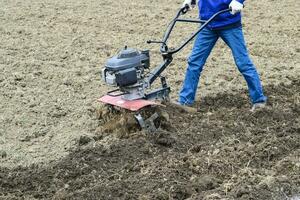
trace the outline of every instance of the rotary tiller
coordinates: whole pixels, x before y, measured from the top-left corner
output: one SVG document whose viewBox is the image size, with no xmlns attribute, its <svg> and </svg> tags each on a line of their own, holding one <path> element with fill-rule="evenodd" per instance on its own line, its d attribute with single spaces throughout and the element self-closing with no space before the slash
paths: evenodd
<svg viewBox="0 0 300 200">
<path fill-rule="evenodd" d="M 161 44 L 160 51 L 163 59 L 162 63 L 154 68 L 151 72 L 146 73 L 150 68 L 150 57 L 149 50 L 145 50 L 139 51 L 135 49 L 126 47 L 118 53 L 118 54 L 107 60 L 105 66 L 102 70 L 102 80 L 110 86 L 115 87 L 115 89 L 109 92 L 98 100 L 101 102 L 115 108 L 128 110 L 134 113 L 135 118 L 142 129 L 152 132 L 156 129 L 155 120 L 160 116 L 155 112 L 146 118 L 142 115 L 144 108 L 160 105 L 162 101 L 169 101 L 170 88 L 167 83 L 165 78 L 161 74 L 171 63 L 173 59 L 173 55 L 181 50 L 190 42 L 213 20 L 220 14 L 230 11 L 230 9 L 226 9 L 218 12 L 209 19 L 205 21 L 192 19 L 184 19 L 179 17 L 183 15 L 189 10 L 188 6 L 179 9 L 175 17 L 169 25 L 163 37 L 162 41 L 147 41 L 148 44 L 153 43 L 157 43 Z M 178 47 L 176 48 L 169 48 L 167 42 L 174 27 L 177 22 L 196 23 L 201 24 L 200 28 Z M 154 81 L 159 78 L 162 85 L 158 88 L 153 90 L 150 88 Z"/>
</svg>

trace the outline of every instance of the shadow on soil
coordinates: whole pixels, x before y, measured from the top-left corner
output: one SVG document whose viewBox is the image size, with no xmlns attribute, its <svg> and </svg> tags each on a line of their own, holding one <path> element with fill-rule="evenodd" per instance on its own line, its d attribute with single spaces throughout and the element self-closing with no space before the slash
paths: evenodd
<svg viewBox="0 0 300 200">
<path fill-rule="evenodd" d="M 120 139 L 110 146 L 106 146 L 101 143 L 103 137 L 95 135 L 94 140 L 81 143 L 75 151 L 71 152 L 69 156 L 45 168 L 35 166 L 12 169 L 0 168 L 0 198 L 19 199 L 27 198 L 34 199 L 194 199 L 286 199 L 300 193 L 300 164 L 299 160 L 300 150 L 300 126 L 299 122 L 300 110 L 300 80 L 294 80 L 291 85 L 284 85 L 270 86 L 265 89 L 269 98 L 269 104 L 266 108 L 253 113 L 249 112 L 250 107 L 246 91 L 233 95 L 220 94 L 202 99 L 198 106 L 200 111 L 195 114 L 181 113 L 171 108 L 167 108 L 170 116 L 170 127 L 160 131 L 154 136 L 149 136 L 143 133 L 130 137 Z"/>
</svg>

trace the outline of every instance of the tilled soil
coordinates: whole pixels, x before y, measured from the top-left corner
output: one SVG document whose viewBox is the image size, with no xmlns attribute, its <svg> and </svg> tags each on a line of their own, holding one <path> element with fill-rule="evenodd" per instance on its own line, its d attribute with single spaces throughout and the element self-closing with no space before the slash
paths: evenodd
<svg viewBox="0 0 300 200">
<path fill-rule="evenodd" d="M 43 167 L 33 165 L 29 167 L 19 167 L 13 170 L 1 167 L 0 176 L 0 193 L 4 198 L 37 199 L 244 199 L 286 199 L 300 194 L 300 117 L 300 80 L 294 80 L 291 85 L 282 84 L 267 87 L 269 102 L 267 107 L 251 113 L 245 105 L 248 101 L 246 90 L 234 95 L 221 94 L 211 97 L 204 98 L 199 105 L 199 111 L 195 114 L 181 113 L 171 108 L 166 108 L 170 115 L 170 127 L 166 129 L 161 129 L 151 135 L 141 132 L 123 137 L 109 146 L 105 145 L 105 137 L 99 133 L 92 138 L 79 140 L 77 149 L 55 164 Z"/>
<path fill-rule="evenodd" d="M 255 113 L 249 112 L 250 105 L 245 82 L 234 66 L 230 50 L 219 40 L 207 63 L 201 78 L 196 106 L 199 111 L 195 114 L 185 113 L 170 107 L 165 108 L 169 118 L 157 133 L 150 135 L 134 128 L 129 131 L 122 120 L 117 128 L 108 132 L 104 131 L 103 120 L 99 120 L 95 112 L 100 106 L 96 100 L 110 89 L 100 81 L 100 71 L 107 58 L 113 55 L 126 45 L 141 49 L 150 48 L 152 67 L 162 61 L 157 46 L 144 44 L 149 39 L 160 39 L 167 25 L 181 4 L 181 0 L 150 1 L 136 0 L 117 1 L 39 0 L 1 0 L 0 7 L 0 199 L 167 199 L 286 199 L 300 194 L 299 121 L 300 30 L 298 2 L 294 0 L 281 1 L 267 0 L 246 1 L 243 22 L 245 34 L 251 56 L 260 74 L 269 102 L 268 107 Z M 171 98 L 175 99 L 181 86 L 186 66 L 186 59 L 191 49 L 191 45 L 176 55 L 172 64 L 164 73 L 172 90 Z M 196 26 L 178 25 L 172 34 L 170 45 L 175 46 L 192 32 L 196 30 Z M 197 17 L 197 11 L 192 11 L 186 17 Z M 132 119 L 128 118 L 124 121 L 132 123 Z"/>
<path fill-rule="evenodd" d="M 161 62 L 158 45 L 148 45 L 144 42 L 150 39 L 160 39 L 167 25 L 174 16 L 182 0 L 151 1 L 146 3 L 142 0 L 111 1 L 107 2 L 90 0 L 86 1 L 68 0 L 37 0 L 33 2 L 29 0 L 2 0 L 0 10 L 0 139 L 0 151 L 4 151 L 6 155 L 0 162 L 0 166 L 13 167 L 21 165 L 26 166 L 34 163 L 41 165 L 49 163 L 67 155 L 69 150 L 73 148 L 78 138 L 82 135 L 92 135 L 99 125 L 90 114 L 90 110 L 98 106 L 97 98 L 106 93 L 109 89 L 100 81 L 100 71 L 107 58 L 113 55 L 126 45 L 141 49 L 150 48 L 152 67 Z M 266 1 L 253 0 L 246 3 L 243 19 L 245 34 L 251 56 L 259 71 L 264 85 L 277 84 L 281 82 L 290 83 L 293 77 L 298 78 L 300 73 L 299 58 L 299 18 L 296 0 L 286 0 L 283 7 L 281 1 L 266 0 Z M 246 88 L 245 82 L 234 65 L 230 51 L 220 39 L 209 60 L 202 75 L 197 96 L 197 101 L 206 96 L 222 92 L 231 94 Z M 171 86 L 173 100 L 177 97 L 183 79 L 186 66 L 186 59 L 193 45 L 189 45 L 181 52 L 175 55 L 174 61 L 164 74 Z M 170 37 L 170 45 L 175 46 L 197 29 L 194 25 L 179 24 Z M 195 10 L 185 17 L 197 17 L 197 11 Z"/>
</svg>

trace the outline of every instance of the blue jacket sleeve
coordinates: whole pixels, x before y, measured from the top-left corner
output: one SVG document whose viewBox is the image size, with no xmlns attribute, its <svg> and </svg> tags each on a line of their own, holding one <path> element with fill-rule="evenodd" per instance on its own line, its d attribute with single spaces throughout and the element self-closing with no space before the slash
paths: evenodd
<svg viewBox="0 0 300 200">
<path fill-rule="evenodd" d="M 243 4 L 245 0 L 236 0 L 239 2 Z"/>
</svg>

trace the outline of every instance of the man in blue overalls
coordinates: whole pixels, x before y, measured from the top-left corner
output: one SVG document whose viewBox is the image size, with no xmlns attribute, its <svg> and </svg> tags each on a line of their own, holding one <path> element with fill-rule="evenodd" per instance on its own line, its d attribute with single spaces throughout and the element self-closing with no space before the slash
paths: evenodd
<svg viewBox="0 0 300 200">
<path fill-rule="evenodd" d="M 231 8 L 231 12 L 223 13 L 213 21 L 204 29 L 199 33 L 196 40 L 191 54 L 188 60 L 188 65 L 183 86 L 180 92 L 179 103 L 182 105 L 191 106 L 194 102 L 200 75 L 207 59 L 211 51 L 219 37 L 230 47 L 236 64 L 246 81 L 248 86 L 250 96 L 253 106 L 251 110 L 253 111 L 257 108 L 264 107 L 266 103 L 267 98 L 264 96 L 262 87 L 259 76 L 254 65 L 249 57 L 243 34 L 241 22 L 241 12 L 244 6 L 243 5 L 244 0 L 198 0 L 199 14 L 201 20 L 207 20 L 214 14 L 219 11 L 224 9 Z M 196 0 L 185 0 L 183 6 L 187 5 L 191 8 L 195 7 L 196 3 Z"/>
</svg>

